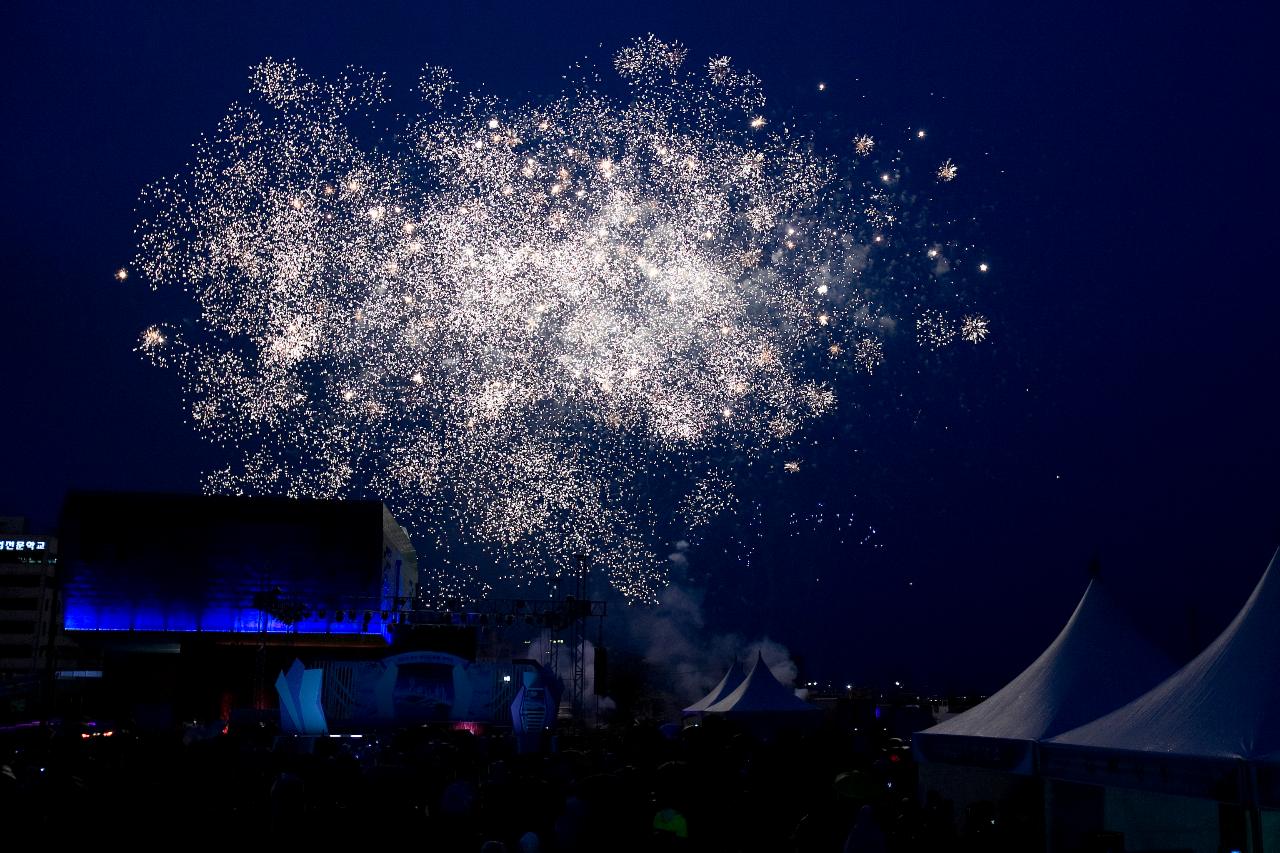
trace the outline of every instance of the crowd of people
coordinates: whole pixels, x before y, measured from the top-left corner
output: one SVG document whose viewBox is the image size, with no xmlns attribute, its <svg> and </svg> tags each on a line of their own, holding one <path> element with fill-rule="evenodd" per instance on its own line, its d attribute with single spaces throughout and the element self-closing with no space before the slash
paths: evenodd
<svg viewBox="0 0 1280 853">
<path fill-rule="evenodd" d="M 44 726 L 0 739 L 0 806 L 9 825 L 56 837 L 81 831 L 106 838 L 136 835 L 201 841 L 370 839 L 395 845 L 409 840 L 420 850 L 471 853 L 569 853 L 579 851 L 842 851 L 846 853 L 1006 849 L 983 814 L 951 815 L 951 805 L 935 796 L 918 797 L 909 747 L 886 737 L 836 725 L 757 738 L 721 719 L 690 727 L 640 723 L 589 731 L 549 733 L 543 750 L 520 755 L 509 732 L 427 726 L 377 734 L 314 738 L 284 737 L 259 724 L 204 733 L 136 734 Z"/>
</svg>

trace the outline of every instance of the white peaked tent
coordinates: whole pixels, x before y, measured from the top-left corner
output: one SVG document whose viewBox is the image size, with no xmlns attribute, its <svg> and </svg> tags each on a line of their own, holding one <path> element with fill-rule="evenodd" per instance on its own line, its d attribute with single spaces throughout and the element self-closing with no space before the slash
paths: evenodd
<svg viewBox="0 0 1280 853">
<path fill-rule="evenodd" d="M 1183 668 L 1143 695 L 1098 719 L 1056 736 L 1041 746 L 1044 774 L 1051 778 L 1115 788 L 1135 789 L 1252 806 L 1257 833 L 1261 825 L 1257 808 L 1280 808 L 1280 651 L 1280 554 L 1278 550 L 1243 608 L 1214 642 Z"/>
<path fill-rule="evenodd" d="M 735 659 L 733 663 L 720 681 L 706 696 L 684 709 L 682 713 L 687 716 L 701 713 L 737 688 L 745 678 L 745 673 L 740 663 Z"/>
<path fill-rule="evenodd" d="M 914 736 L 915 751 L 922 764 L 936 762 L 1026 774 L 1034 772 L 1034 743 L 1082 724 L 1116 708 L 1157 683 L 1175 669 L 1171 661 L 1138 632 L 1097 575 L 1090 582 L 1072 616 L 1054 641 L 1035 661 L 1006 686 L 975 707 Z"/>
<path fill-rule="evenodd" d="M 778 681 L 764 662 L 761 654 L 757 653 L 756 659 L 740 684 L 717 702 L 708 706 L 704 712 L 729 717 L 756 717 L 761 718 L 773 716 L 818 713 L 818 708 L 798 698 L 792 689 L 785 686 Z"/>
</svg>

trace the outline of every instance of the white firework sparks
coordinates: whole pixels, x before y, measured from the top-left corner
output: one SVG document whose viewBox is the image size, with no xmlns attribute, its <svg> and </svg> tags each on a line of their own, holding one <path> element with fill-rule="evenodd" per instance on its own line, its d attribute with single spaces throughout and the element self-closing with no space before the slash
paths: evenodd
<svg viewBox="0 0 1280 853">
<path fill-rule="evenodd" d="M 383 79 L 353 72 L 332 82 L 309 77 L 290 62 L 265 61 L 251 76 L 256 101 L 234 107 L 186 173 L 147 188 L 137 267 L 153 285 L 185 286 L 198 304 L 198 322 L 170 341 L 155 326 L 143 333 L 140 348 L 180 372 L 196 427 L 241 456 L 206 480 L 209 491 L 325 496 L 376 494 L 438 547 L 438 560 L 424 560 L 423 582 L 434 596 L 482 592 L 491 581 L 534 587 L 556 574 L 557 559 L 585 550 L 629 599 L 652 600 L 665 582 L 666 561 L 656 555 L 655 525 L 673 521 L 656 508 L 654 495 L 676 488 L 675 523 L 690 530 L 733 506 L 731 471 L 713 467 L 716 458 L 778 450 L 837 402 L 831 386 L 812 377 L 808 357 L 840 354 L 848 343 L 858 367 L 870 372 L 884 357 L 878 334 L 885 309 L 856 280 L 872 244 L 858 236 L 895 225 L 894 200 L 878 187 L 853 204 L 830 202 L 838 168 L 787 129 L 767 130 L 759 81 L 720 56 L 701 73 L 685 71 L 685 48 L 648 36 L 619 51 L 613 67 L 632 89 L 630 99 L 610 99 L 587 84 L 546 103 L 512 105 L 459 91 L 447 71 L 428 67 L 419 81 L 425 111 L 387 142 L 367 143 L 371 117 L 385 101 Z M 870 154 L 871 137 L 861 137 L 854 150 Z M 834 285 L 811 286 L 817 269 Z"/>
<path fill-rule="evenodd" d="M 875 369 L 882 363 L 884 358 L 883 343 L 879 338 L 871 337 L 863 337 L 856 342 L 853 353 L 854 362 L 857 368 L 868 374 L 874 373 Z"/>
<path fill-rule="evenodd" d="M 962 318 L 959 333 L 960 337 L 967 342 L 977 344 L 986 339 L 989 333 L 988 319 L 981 315 L 967 315 Z"/>
<path fill-rule="evenodd" d="M 143 331 L 139 337 L 139 344 L 137 349 L 141 351 L 149 351 L 154 350 L 162 346 L 167 342 L 167 338 L 159 328 L 152 326 Z"/>
<path fill-rule="evenodd" d="M 916 319 L 916 334 L 918 343 L 922 346 L 931 349 L 940 349 L 953 342 L 957 334 L 957 330 L 953 322 L 943 312 L 933 309 L 926 309 Z"/>
<path fill-rule="evenodd" d="M 949 182 L 955 179 L 958 173 L 958 168 L 949 158 L 938 167 L 937 174 L 938 179 L 944 182 Z"/>
</svg>

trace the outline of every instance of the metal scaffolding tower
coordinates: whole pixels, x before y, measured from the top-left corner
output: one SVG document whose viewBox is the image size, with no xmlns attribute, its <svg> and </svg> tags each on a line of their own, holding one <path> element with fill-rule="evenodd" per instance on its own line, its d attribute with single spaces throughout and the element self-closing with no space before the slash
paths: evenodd
<svg viewBox="0 0 1280 853">
<path fill-rule="evenodd" d="M 571 618 L 570 628 L 571 634 L 570 642 L 572 682 L 571 689 L 571 706 L 574 719 L 581 721 L 585 719 L 585 697 L 586 683 L 585 660 L 586 625 L 589 608 L 587 596 L 587 578 L 589 567 L 589 557 L 582 553 L 575 555 L 577 570 L 575 595 L 572 601 L 566 601 L 566 608 Z"/>
</svg>

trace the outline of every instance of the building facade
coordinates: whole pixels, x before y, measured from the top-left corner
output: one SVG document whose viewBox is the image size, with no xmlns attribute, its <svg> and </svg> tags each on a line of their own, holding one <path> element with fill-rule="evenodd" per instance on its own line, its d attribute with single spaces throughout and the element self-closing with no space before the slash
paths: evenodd
<svg viewBox="0 0 1280 853">
<path fill-rule="evenodd" d="M 54 658 L 54 641 L 59 614 L 56 591 L 57 543 L 55 538 L 27 532 L 24 518 L 0 518 L 0 713 L 7 717 L 19 717 L 35 713 L 44 688 L 52 677 L 57 662 Z"/>
<path fill-rule="evenodd" d="M 64 506 L 61 527 L 66 631 L 75 633 L 114 632 L 157 634 L 283 634 L 389 638 L 390 629 L 415 599 L 418 561 L 406 534 L 381 502 L 292 499 L 288 498 L 124 493 L 71 493 Z"/>
<path fill-rule="evenodd" d="M 139 727 L 163 728 L 185 719 L 227 719 L 238 709 L 266 710 L 275 705 L 273 683 L 298 658 L 366 659 L 388 655 L 394 632 L 406 621 L 417 591 L 417 557 L 404 530 L 380 502 L 294 499 L 274 497 L 72 492 L 64 504 L 59 533 L 61 552 L 59 576 L 64 632 L 79 654 L 75 671 L 98 675 L 72 684 L 64 677 L 58 681 L 60 708 L 73 707 L 80 716 L 131 721 Z"/>
</svg>

